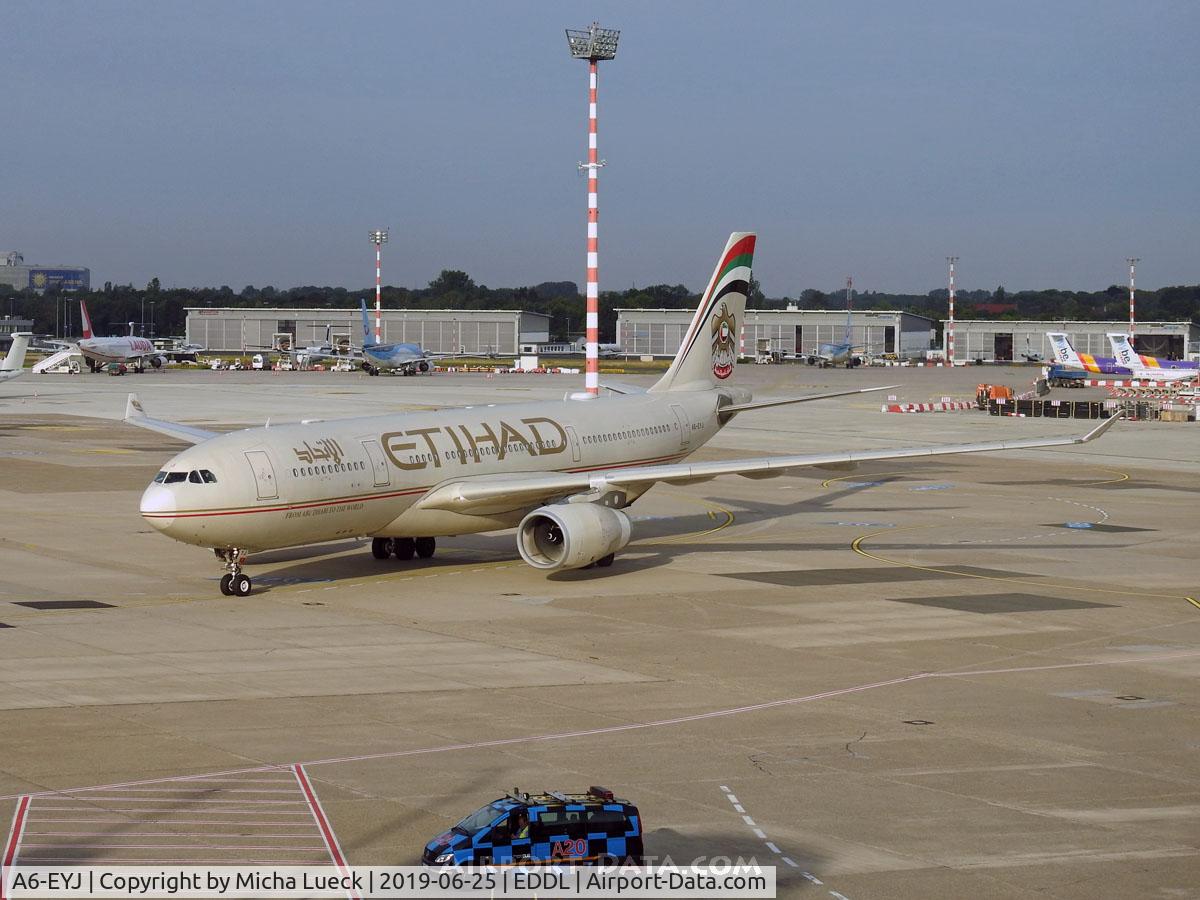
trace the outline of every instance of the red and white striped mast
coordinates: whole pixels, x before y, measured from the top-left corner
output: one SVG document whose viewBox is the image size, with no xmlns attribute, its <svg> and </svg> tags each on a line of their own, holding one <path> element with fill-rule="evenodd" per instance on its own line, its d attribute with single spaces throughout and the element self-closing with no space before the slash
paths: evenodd
<svg viewBox="0 0 1200 900">
<path fill-rule="evenodd" d="M 1130 257 L 1126 259 L 1129 266 L 1129 331 L 1131 339 L 1135 332 L 1135 273 L 1136 265 L 1140 258 Z"/>
<path fill-rule="evenodd" d="M 955 287 L 955 265 L 959 256 L 948 256 L 949 272 L 948 317 L 946 336 L 946 362 L 952 366 L 954 362 L 954 323 Z"/>
<path fill-rule="evenodd" d="M 615 58 L 620 31 L 611 29 L 603 29 L 595 22 L 586 30 L 566 30 L 572 58 L 588 60 L 589 66 L 588 162 L 579 164 L 580 171 L 587 171 L 588 188 L 586 287 L 585 394 L 591 398 L 599 395 L 598 329 L 599 303 L 598 260 L 598 170 L 606 163 L 598 157 L 597 130 L 598 62 Z"/>
<path fill-rule="evenodd" d="M 374 339 L 376 344 L 382 343 L 381 334 L 381 246 L 388 241 L 388 230 L 374 230 L 369 233 L 371 242 L 375 245 L 376 257 L 375 302 L 375 330 Z"/>
</svg>

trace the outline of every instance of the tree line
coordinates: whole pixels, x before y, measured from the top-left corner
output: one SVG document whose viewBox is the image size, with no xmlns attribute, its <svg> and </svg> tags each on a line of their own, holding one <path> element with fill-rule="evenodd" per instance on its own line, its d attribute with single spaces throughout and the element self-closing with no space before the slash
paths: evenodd
<svg viewBox="0 0 1200 900">
<path fill-rule="evenodd" d="M 132 321 L 134 333 L 164 337 L 183 334 L 187 307 L 279 307 L 315 310 L 356 307 L 363 296 L 372 306 L 374 289 L 352 290 L 340 287 L 301 286 L 284 289 L 248 285 L 236 293 L 229 285 L 216 288 L 163 288 L 156 277 L 145 288 L 109 283 L 89 292 L 39 294 L 0 287 L 0 313 L 33 319 L 35 333 L 78 335 L 80 318 L 76 299 L 86 299 L 94 328 L 99 334 L 125 334 Z M 424 288 L 383 287 L 381 297 L 384 308 L 435 309 L 520 309 L 550 315 L 552 340 L 572 340 L 584 334 L 585 301 L 574 281 L 548 282 L 516 288 L 491 288 L 477 283 L 462 270 L 444 270 Z M 1057 290 L 1008 292 L 1001 286 L 993 290 L 961 290 L 956 292 L 956 319 L 1125 320 L 1128 314 L 1128 289 L 1114 284 L 1101 292 Z M 616 340 L 616 308 L 694 308 L 700 298 L 685 286 L 662 284 L 601 293 L 600 341 Z M 1200 284 L 1137 291 L 1138 320 L 1200 321 Z M 921 295 L 867 291 L 854 295 L 855 309 L 899 309 L 940 321 L 948 313 L 948 291 L 943 287 Z M 757 282 L 752 280 L 748 301 L 749 308 L 780 309 L 792 304 L 802 309 L 845 310 L 845 292 L 806 289 L 796 297 L 766 298 Z"/>
</svg>

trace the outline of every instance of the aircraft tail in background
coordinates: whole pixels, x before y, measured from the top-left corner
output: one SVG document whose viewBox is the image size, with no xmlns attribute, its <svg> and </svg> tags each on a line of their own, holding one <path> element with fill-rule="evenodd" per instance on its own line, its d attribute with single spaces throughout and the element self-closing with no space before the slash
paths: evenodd
<svg viewBox="0 0 1200 900">
<path fill-rule="evenodd" d="M 81 337 L 84 339 L 90 339 L 95 337 L 90 318 L 85 301 L 81 300 L 80 303 L 81 313 L 82 333 Z"/>
<path fill-rule="evenodd" d="M 1066 333 L 1056 332 L 1046 332 L 1047 336 L 1050 340 L 1054 351 L 1054 358 L 1056 363 L 1062 366 L 1090 371 L 1099 371 L 1094 366 L 1090 368 L 1075 350 Z"/>
<path fill-rule="evenodd" d="M 365 298 L 361 298 L 360 302 L 361 306 L 361 313 L 363 329 L 363 347 L 376 345 L 373 337 L 370 324 L 367 304 Z"/>
</svg>

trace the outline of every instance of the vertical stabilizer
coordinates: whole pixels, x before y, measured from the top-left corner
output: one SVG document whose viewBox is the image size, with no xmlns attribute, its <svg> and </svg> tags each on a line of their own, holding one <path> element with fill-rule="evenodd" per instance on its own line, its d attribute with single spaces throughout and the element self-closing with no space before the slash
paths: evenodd
<svg viewBox="0 0 1200 900">
<path fill-rule="evenodd" d="M 372 335 L 367 305 L 365 298 L 360 298 L 362 323 L 363 327 L 363 347 L 373 346 L 375 342 Z"/>
<path fill-rule="evenodd" d="M 31 335 L 29 332 L 13 333 L 11 346 L 7 355 L 0 363 L 0 371 L 15 371 L 23 369 L 26 353 Z"/>
<path fill-rule="evenodd" d="M 1117 365 L 1123 366 L 1132 370 L 1142 368 L 1144 363 L 1133 347 L 1128 334 L 1122 333 L 1108 333 L 1107 337 L 1113 350 Z"/>
<path fill-rule="evenodd" d="M 81 310 L 82 336 L 83 339 L 92 339 L 94 335 L 90 318 L 85 301 L 81 300 L 80 303 Z"/>
<path fill-rule="evenodd" d="M 1054 351 L 1055 362 L 1060 365 L 1072 368 L 1085 369 L 1086 367 L 1071 343 L 1066 333 L 1054 332 L 1046 332 L 1047 336 L 1050 340 Z"/>
<path fill-rule="evenodd" d="M 731 233 L 677 354 L 667 372 L 649 391 L 654 392 L 704 390 L 720 384 L 732 375 L 737 360 L 739 335 L 743 323 L 756 239 L 756 234 L 747 232 Z"/>
</svg>

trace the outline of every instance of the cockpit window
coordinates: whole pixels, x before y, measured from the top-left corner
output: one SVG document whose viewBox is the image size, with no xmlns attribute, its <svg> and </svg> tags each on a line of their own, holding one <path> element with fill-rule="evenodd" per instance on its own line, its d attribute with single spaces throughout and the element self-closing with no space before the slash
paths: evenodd
<svg viewBox="0 0 1200 900">
<path fill-rule="evenodd" d="M 210 470 L 200 470 L 200 474 L 205 483 L 217 483 L 217 478 Z"/>
<path fill-rule="evenodd" d="M 191 483 L 199 484 L 203 482 L 199 471 L 194 470 L 189 473 L 188 480 Z"/>
<path fill-rule="evenodd" d="M 183 482 L 187 480 L 188 473 L 184 472 L 167 472 L 163 483 L 170 484 Z"/>
<path fill-rule="evenodd" d="M 168 473 L 165 471 L 161 471 L 156 474 L 154 480 L 153 478 L 154 483 L 163 483 L 166 478 Z"/>
</svg>

